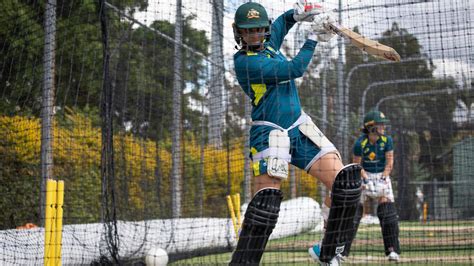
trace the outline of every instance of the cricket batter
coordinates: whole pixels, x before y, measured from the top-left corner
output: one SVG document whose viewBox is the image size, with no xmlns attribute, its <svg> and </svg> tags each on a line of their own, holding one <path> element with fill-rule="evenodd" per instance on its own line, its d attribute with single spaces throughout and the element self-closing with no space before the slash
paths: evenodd
<svg viewBox="0 0 474 266">
<path fill-rule="evenodd" d="M 385 135 L 385 126 L 389 121 L 382 112 L 374 110 L 366 114 L 364 118 L 363 133 L 354 144 L 353 153 L 353 162 L 362 164 L 363 169 L 361 173 L 364 185 L 363 188 L 362 201 L 366 197 L 374 198 L 378 200 L 377 215 L 379 219 L 381 227 L 384 245 L 385 253 L 389 261 L 398 261 L 400 252 L 398 217 L 396 209 L 390 176 L 393 166 L 393 160 L 394 156 L 393 147 L 393 140 L 390 136 Z M 360 204 L 356 213 L 354 224 L 353 238 L 354 238 L 362 217 L 363 209 L 363 205 Z M 348 257 L 351 244 L 349 242 L 343 255 Z"/>
<path fill-rule="evenodd" d="M 314 260 L 324 265 L 339 265 L 342 252 L 346 244 L 351 242 L 349 231 L 353 228 L 353 218 L 359 202 L 361 193 L 361 167 L 358 163 L 344 166 L 336 148 L 316 126 L 308 115 L 303 112 L 295 83 L 296 78 L 302 77 L 312 58 L 317 42 L 328 42 L 335 34 L 325 29 L 325 24 L 334 22 L 334 17 L 320 9 L 305 10 L 305 1 L 301 0 L 295 4 L 295 8 L 282 14 L 272 24 L 265 9 L 261 4 L 251 2 L 241 5 L 236 12 L 233 26 L 235 40 L 240 49 L 234 56 L 235 71 L 239 84 L 252 102 L 252 125 L 250 132 L 251 159 L 255 178 L 255 193 L 246 211 L 237 246 L 232 256 L 231 265 L 250 264 L 259 264 L 268 240 L 277 222 L 283 196 L 279 186 L 288 176 L 288 168 L 290 163 L 319 179 L 331 192 L 322 207 L 327 226 L 322 242 L 311 247 L 308 251 Z M 279 50 L 286 35 L 296 22 L 310 21 L 312 30 L 302 48 L 292 60 L 287 60 Z"/>
</svg>

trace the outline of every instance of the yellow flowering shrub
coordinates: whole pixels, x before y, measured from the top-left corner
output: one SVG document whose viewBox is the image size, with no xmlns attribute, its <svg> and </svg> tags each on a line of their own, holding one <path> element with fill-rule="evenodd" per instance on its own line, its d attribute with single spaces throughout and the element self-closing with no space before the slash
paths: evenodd
<svg viewBox="0 0 474 266">
<path fill-rule="evenodd" d="M 171 141 L 167 139 L 157 142 L 153 140 L 134 136 L 130 133 L 119 132 L 114 135 L 114 191 L 116 207 L 119 219 L 137 220 L 149 218 L 168 217 L 171 213 L 171 185 L 172 169 Z M 66 113 L 61 123 L 55 121 L 53 131 L 53 144 L 54 178 L 65 180 L 65 223 L 97 222 L 100 218 L 102 197 L 101 160 L 101 129 L 97 126 L 85 115 L 66 109 Z M 227 210 L 225 198 L 227 194 L 242 193 L 244 174 L 244 156 L 248 156 L 243 146 L 244 140 L 240 138 L 234 139 L 219 148 L 208 145 L 202 146 L 201 141 L 187 131 L 181 146 L 182 163 L 181 172 L 181 193 L 183 217 L 203 215 L 220 217 L 227 216 Z M 31 209 L 38 210 L 41 175 L 40 157 L 41 135 L 41 124 L 38 118 L 14 116 L 0 116 L 0 158 L 2 169 L 0 173 L 1 183 L 9 185 L 14 181 L 16 194 L 15 203 L 18 208 L 11 211 L 16 224 L 35 221 L 39 216 L 38 212 L 32 214 Z M 296 196 L 316 196 L 317 186 L 315 180 L 303 171 L 296 170 Z M 281 185 L 287 199 L 290 195 L 288 180 Z M 2 227 L 9 226 L 7 221 L 0 221 Z M 23 202 L 28 202 L 28 206 L 22 206 Z M 2 206 L 4 210 L 12 207 Z"/>
</svg>

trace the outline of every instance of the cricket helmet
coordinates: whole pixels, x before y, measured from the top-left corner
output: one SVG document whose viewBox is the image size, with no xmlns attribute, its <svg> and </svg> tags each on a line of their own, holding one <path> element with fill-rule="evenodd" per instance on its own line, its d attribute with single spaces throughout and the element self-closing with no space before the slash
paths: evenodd
<svg viewBox="0 0 474 266">
<path fill-rule="evenodd" d="M 268 40 L 270 36 L 270 30 L 271 22 L 265 9 L 261 4 L 252 2 L 247 2 L 249 3 L 242 4 L 237 10 L 235 14 L 233 26 L 234 38 L 238 45 L 247 46 L 244 42 L 241 34 L 238 29 L 246 29 L 265 28 L 264 40 Z M 258 44 L 259 47 L 262 44 Z"/>
<path fill-rule="evenodd" d="M 390 120 L 381 112 L 377 110 L 373 110 L 369 112 L 364 116 L 363 125 L 363 132 L 366 133 L 373 132 L 374 126 L 377 124 L 386 124 L 390 122 Z"/>
</svg>

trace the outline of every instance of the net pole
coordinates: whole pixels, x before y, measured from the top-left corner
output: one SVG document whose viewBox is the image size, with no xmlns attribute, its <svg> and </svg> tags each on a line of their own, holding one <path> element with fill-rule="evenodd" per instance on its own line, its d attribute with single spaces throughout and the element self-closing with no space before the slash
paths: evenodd
<svg viewBox="0 0 474 266">
<path fill-rule="evenodd" d="M 245 139 L 244 148 L 243 153 L 244 151 L 244 187 L 243 191 L 244 197 L 244 202 L 249 203 L 252 197 L 251 186 L 251 166 L 250 168 L 251 161 L 248 154 L 250 150 L 250 144 L 249 135 L 251 119 L 251 110 L 250 101 L 248 97 L 244 97 L 244 115 L 245 119 L 244 138 Z"/>
<path fill-rule="evenodd" d="M 113 89 L 111 83 L 109 70 L 110 62 L 109 37 L 108 22 L 105 5 L 105 0 L 99 1 L 99 13 L 102 38 L 102 53 L 103 59 L 102 71 L 101 106 L 100 112 L 101 120 L 101 162 L 100 167 L 102 183 L 102 220 L 105 230 L 105 236 L 107 244 L 107 250 L 112 259 L 117 265 L 119 261 L 119 247 L 118 245 L 119 239 L 117 223 L 117 207 L 115 197 L 115 180 L 113 136 Z"/>
<path fill-rule="evenodd" d="M 336 123 L 340 125 L 336 135 L 336 145 L 341 154 L 344 161 L 347 160 L 347 144 L 345 131 L 347 130 L 345 126 L 345 122 L 344 109 L 345 111 L 344 102 L 344 83 L 343 79 L 344 71 L 344 54 L 343 50 L 344 48 L 343 39 L 341 36 L 337 36 L 338 57 L 337 66 L 337 98 L 336 100 L 337 104 Z M 342 26 L 342 12 L 339 10 L 342 10 L 342 0 L 339 0 L 339 5 L 338 16 L 339 22 Z"/>
<path fill-rule="evenodd" d="M 53 128 L 54 88 L 55 59 L 56 29 L 56 14 L 55 10 L 56 6 L 56 0 L 50 0 L 46 2 L 44 29 L 45 27 L 43 70 L 44 70 L 43 79 L 42 99 L 41 118 L 41 200 L 40 204 L 41 212 L 41 217 L 44 218 L 45 212 L 44 208 L 46 180 L 53 177 L 53 150 L 52 146 L 53 136 L 52 126 Z"/>
<path fill-rule="evenodd" d="M 217 0 L 213 0 L 212 11 L 212 18 L 211 55 L 211 60 L 217 64 L 211 64 L 211 78 L 209 94 L 209 111 L 210 109 L 209 118 L 209 143 L 218 148 L 222 148 L 222 125 L 226 123 L 223 118 L 223 107 L 224 73 L 224 65 L 223 58 L 224 60 L 223 47 L 223 31 L 224 5 L 223 1 Z"/>
<path fill-rule="evenodd" d="M 175 40 L 174 49 L 174 73 L 173 96 L 173 127 L 172 150 L 172 178 L 171 182 L 172 200 L 172 218 L 179 218 L 181 215 L 181 193 L 180 189 L 181 185 L 181 168 L 182 164 L 181 155 L 181 104 L 182 82 L 181 72 L 182 66 L 182 60 L 181 62 L 182 54 L 180 42 L 182 42 L 182 0 L 177 0 L 176 4 Z"/>
</svg>

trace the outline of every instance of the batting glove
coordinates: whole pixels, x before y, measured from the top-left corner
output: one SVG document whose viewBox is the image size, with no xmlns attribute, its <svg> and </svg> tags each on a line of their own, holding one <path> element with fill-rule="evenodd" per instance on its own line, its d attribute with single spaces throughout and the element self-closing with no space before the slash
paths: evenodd
<svg viewBox="0 0 474 266">
<path fill-rule="evenodd" d="M 297 0 L 297 1 L 294 5 L 294 11 L 293 18 L 298 22 L 306 21 L 307 22 L 312 22 L 314 17 L 314 16 L 319 14 L 324 13 L 324 11 L 323 7 L 317 4 L 313 4 L 309 3 L 305 0 Z"/>
<path fill-rule="evenodd" d="M 375 198 L 379 196 L 376 186 L 373 181 L 368 181 L 367 184 L 363 185 L 365 186 L 364 192 L 366 196 L 370 197 Z"/>
<path fill-rule="evenodd" d="M 316 36 L 316 40 L 320 42 L 327 42 L 331 39 L 336 35 L 333 31 L 328 28 L 328 24 L 332 24 L 336 22 L 336 21 L 332 15 L 333 14 L 327 13 L 323 13 L 314 17 L 314 19 L 311 25 L 311 27 L 313 31 Z"/>
</svg>

